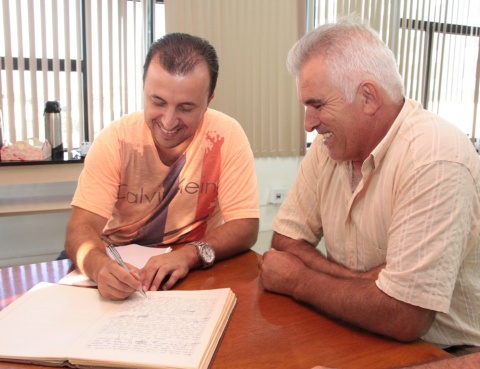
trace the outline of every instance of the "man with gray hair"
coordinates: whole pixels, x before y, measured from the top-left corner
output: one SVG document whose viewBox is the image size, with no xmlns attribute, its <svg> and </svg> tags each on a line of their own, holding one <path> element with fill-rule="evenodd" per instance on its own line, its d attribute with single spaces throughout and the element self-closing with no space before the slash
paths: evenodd
<svg viewBox="0 0 480 369">
<path fill-rule="evenodd" d="M 335 23 L 321 26 L 306 35 L 293 46 L 288 57 L 288 64 L 297 81 L 299 99 L 306 108 L 305 130 L 319 132 L 301 164 L 297 179 L 274 220 L 272 246 L 260 263 L 260 275 L 264 287 L 270 291 L 291 296 L 336 319 L 369 331 L 402 341 L 411 341 L 422 338 L 443 348 L 477 350 L 480 344 L 480 160 L 467 136 L 450 123 L 423 109 L 420 103 L 404 97 L 404 89 L 393 54 L 370 26 L 347 17 Z M 326 257 L 316 247 L 323 236 L 325 243 Z"/>
</svg>

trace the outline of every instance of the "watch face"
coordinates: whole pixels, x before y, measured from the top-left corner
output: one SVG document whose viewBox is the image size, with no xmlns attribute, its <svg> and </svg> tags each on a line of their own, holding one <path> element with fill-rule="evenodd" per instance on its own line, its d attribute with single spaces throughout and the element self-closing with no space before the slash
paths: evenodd
<svg viewBox="0 0 480 369">
<path fill-rule="evenodd" d="M 215 258 L 215 254 L 214 249 L 208 246 L 203 246 L 202 249 L 201 253 L 203 260 L 207 263 L 211 263 L 213 262 Z"/>
</svg>

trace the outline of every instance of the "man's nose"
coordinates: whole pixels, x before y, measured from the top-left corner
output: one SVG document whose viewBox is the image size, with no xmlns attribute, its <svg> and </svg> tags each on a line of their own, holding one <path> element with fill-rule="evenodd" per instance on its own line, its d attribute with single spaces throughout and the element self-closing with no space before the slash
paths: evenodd
<svg viewBox="0 0 480 369">
<path fill-rule="evenodd" d="M 175 113 L 174 109 L 167 109 L 164 114 L 163 117 L 162 122 L 163 126 L 166 130 L 170 130 L 174 128 L 175 128 L 178 123 L 178 120 Z"/>
<path fill-rule="evenodd" d="M 305 131 L 310 132 L 312 132 L 317 125 L 317 119 L 315 119 L 315 115 L 313 110 L 312 112 L 312 108 L 306 108 L 305 113 L 304 123 L 304 127 Z"/>
</svg>

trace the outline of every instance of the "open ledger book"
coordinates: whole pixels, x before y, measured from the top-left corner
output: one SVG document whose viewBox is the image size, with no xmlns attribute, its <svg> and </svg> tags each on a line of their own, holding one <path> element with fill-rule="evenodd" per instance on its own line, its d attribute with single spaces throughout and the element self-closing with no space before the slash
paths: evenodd
<svg viewBox="0 0 480 369">
<path fill-rule="evenodd" d="M 229 288 L 206 290 L 183 291 L 177 290 L 147 292 L 148 298 L 135 294 L 125 301 L 111 301 L 102 298 L 96 289 L 54 284 L 42 282 L 0 312 L 0 361 L 20 362 L 56 366 L 84 367 L 91 366 L 122 368 L 207 368 L 218 345 L 236 303 L 236 297 Z"/>
</svg>

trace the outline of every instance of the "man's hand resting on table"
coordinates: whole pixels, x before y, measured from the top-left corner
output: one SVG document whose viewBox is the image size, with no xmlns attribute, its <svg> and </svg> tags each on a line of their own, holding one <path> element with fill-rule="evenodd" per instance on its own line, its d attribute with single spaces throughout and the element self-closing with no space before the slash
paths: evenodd
<svg viewBox="0 0 480 369">
<path fill-rule="evenodd" d="M 190 270 L 198 264 L 198 256 L 195 247 L 191 246 L 184 246 L 171 252 L 157 256 L 151 257 L 146 264 L 140 271 L 140 278 L 142 282 L 144 290 L 156 291 L 160 289 L 167 290 L 171 288 L 181 279 L 187 276 Z"/>
</svg>

